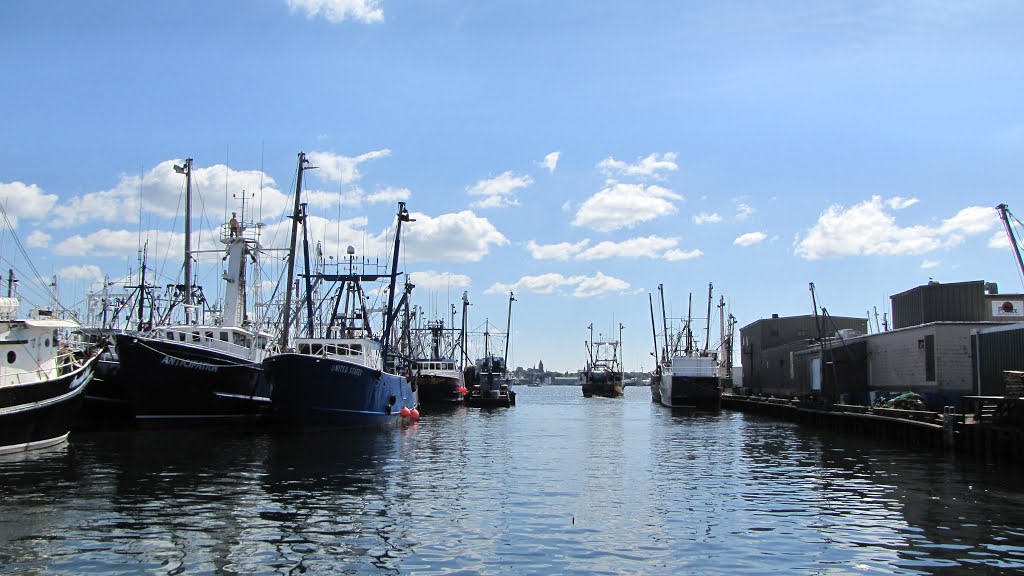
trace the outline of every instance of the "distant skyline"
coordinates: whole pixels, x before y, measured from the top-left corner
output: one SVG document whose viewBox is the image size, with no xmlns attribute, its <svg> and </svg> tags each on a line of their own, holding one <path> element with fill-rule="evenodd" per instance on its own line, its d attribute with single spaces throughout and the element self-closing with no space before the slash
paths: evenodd
<svg viewBox="0 0 1024 576">
<path fill-rule="evenodd" d="M 1024 293 L 1024 284 L 994 206 L 1024 213 L 1021 162 L 1024 152 L 1023 4 L 1011 1 L 899 3 L 610 2 L 317 0 L 114 2 L 54 2 L 5 5 L 0 41 L 8 83 L 3 92 L 5 123 L 0 145 L 0 199 L 35 268 L 17 267 L 27 299 L 30 276 L 57 277 L 62 304 L 80 309 L 88 292 L 135 269 L 144 242 L 159 284 L 173 283 L 181 268 L 183 180 L 172 166 L 192 156 L 197 196 L 193 244 L 216 250 L 216 233 L 246 195 L 245 219 L 260 224 L 266 246 L 284 247 L 299 150 L 317 167 L 305 176 L 313 236 L 327 256 L 342 257 L 350 244 L 362 255 L 384 257 L 398 200 L 406 202 L 416 221 L 405 227 L 403 266 L 417 287 L 412 300 L 432 315 L 446 318 L 467 292 L 471 327 L 505 325 L 509 290 L 515 293 L 510 365 L 564 371 L 583 368 L 589 323 L 605 338 L 623 333 L 626 371 L 653 369 L 649 299 L 663 283 L 670 316 L 684 317 L 691 292 L 696 316 L 704 317 L 709 281 L 742 327 L 763 317 L 812 314 L 808 283 L 815 282 L 818 302 L 836 316 L 862 316 L 889 311 L 889 296 L 929 282 L 995 281 L 1003 293 Z M 215 258 L 203 261 L 207 296 L 221 293 Z M 270 290 L 281 268 L 280 252 L 268 252 Z M 3 236 L 4 268 L 16 265 L 15 246 Z"/>
</svg>

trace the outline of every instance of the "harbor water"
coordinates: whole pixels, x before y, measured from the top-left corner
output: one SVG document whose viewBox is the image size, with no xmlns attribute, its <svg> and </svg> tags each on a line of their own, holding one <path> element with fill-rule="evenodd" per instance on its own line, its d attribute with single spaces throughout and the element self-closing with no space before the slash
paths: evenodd
<svg viewBox="0 0 1024 576">
<path fill-rule="evenodd" d="M 392 430 L 282 433 L 225 427 L 77 432 L 63 447 L 0 460 L 0 574 L 764 574 L 768 572 L 814 574 L 984 574 L 1024 572 L 1024 475 L 1015 470 L 728 411 L 717 414 L 678 414 L 651 402 L 648 388 L 627 387 L 624 399 L 583 398 L 579 387 L 520 387 L 517 407 L 488 410 L 461 407 L 442 412 L 426 410 L 420 423 Z"/>
</svg>

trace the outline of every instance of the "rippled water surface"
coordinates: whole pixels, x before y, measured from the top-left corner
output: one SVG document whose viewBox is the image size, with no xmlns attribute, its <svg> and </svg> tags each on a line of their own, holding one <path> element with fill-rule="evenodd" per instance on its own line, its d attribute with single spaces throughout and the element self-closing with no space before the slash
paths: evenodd
<svg viewBox="0 0 1024 576">
<path fill-rule="evenodd" d="M 517 407 L 489 411 L 463 408 L 425 415 L 418 425 L 387 431 L 275 434 L 249 429 L 216 428 L 77 433 L 60 449 L 0 461 L 0 574 L 304 574 L 384 573 L 405 574 L 735 574 L 1010 573 L 1024 570 L 1024 473 L 960 460 L 728 411 L 713 415 L 679 415 L 650 402 L 647 388 L 628 388 L 625 399 L 583 398 L 577 387 L 520 388 Z"/>
</svg>

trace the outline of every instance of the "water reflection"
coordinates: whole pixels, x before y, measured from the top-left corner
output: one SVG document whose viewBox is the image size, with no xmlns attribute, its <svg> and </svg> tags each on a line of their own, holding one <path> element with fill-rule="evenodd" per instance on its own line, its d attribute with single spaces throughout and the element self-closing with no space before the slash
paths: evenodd
<svg viewBox="0 0 1024 576">
<path fill-rule="evenodd" d="M 1024 500 L 1020 472 L 993 468 L 737 413 L 680 415 L 650 402 L 648 390 L 628 387 L 624 399 L 582 398 L 578 388 L 524 388 L 516 407 L 491 411 L 461 408 L 425 415 L 418 425 L 387 431 L 278 434 L 239 429 L 149 430 L 75 434 L 69 445 L 0 461 L 0 573 L 233 573 L 278 574 L 311 573 L 762 574 L 767 570 L 801 573 L 935 573 L 986 573 L 1024 569 Z"/>
</svg>

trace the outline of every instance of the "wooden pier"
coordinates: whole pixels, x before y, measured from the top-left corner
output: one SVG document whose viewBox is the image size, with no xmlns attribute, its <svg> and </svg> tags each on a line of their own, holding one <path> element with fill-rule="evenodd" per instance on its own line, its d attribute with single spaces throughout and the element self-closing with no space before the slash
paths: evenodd
<svg viewBox="0 0 1024 576">
<path fill-rule="evenodd" d="M 722 398 L 722 408 L 760 414 L 838 432 L 858 434 L 882 441 L 898 442 L 908 447 L 929 449 L 939 452 L 952 452 L 980 457 L 988 461 L 1009 462 L 1024 462 L 1024 402 L 1015 398 L 993 397 L 963 397 L 959 411 L 948 407 L 946 413 L 836 404 L 828 405 L 794 399 L 786 399 L 738 396 L 726 394 Z"/>
</svg>

